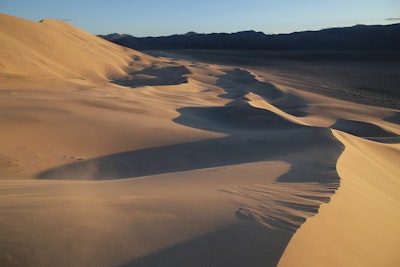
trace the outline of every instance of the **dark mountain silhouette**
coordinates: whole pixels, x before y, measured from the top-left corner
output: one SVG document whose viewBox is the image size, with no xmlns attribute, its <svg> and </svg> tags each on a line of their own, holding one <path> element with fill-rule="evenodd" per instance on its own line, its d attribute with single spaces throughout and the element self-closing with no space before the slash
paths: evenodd
<svg viewBox="0 0 400 267">
<path fill-rule="evenodd" d="M 159 37 L 136 37 L 126 34 L 121 34 L 99 35 L 103 38 L 118 44 L 139 50 L 178 49 L 219 49 L 242 50 L 399 50 L 400 46 L 400 24 L 392 24 L 390 25 L 358 25 L 350 27 L 325 29 L 317 31 L 312 31 L 296 32 L 288 34 L 267 35 L 262 32 L 250 31 L 244 31 L 230 34 L 223 33 L 199 34 L 192 31 L 182 35 L 175 35 Z"/>
</svg>

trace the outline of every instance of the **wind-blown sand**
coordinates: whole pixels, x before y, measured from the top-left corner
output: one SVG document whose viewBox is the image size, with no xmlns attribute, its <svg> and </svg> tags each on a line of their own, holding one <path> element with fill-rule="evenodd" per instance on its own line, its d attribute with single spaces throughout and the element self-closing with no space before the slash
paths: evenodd
<svg viewBox="0 0 400 267">
<path fill-rule="evenodd" d="M 66 23 L 47 19 L 39 23 L 0 14 L 0 206 L 0 266 L 393 266 L 400 263 L 398 252 L 400 231 L 400 183 L 399 110 L 362 105 L 321 95 L 307 88 L 310 84 L 287 79 L 259 68 L 244 68 L 165 58 L 158 58 L 118 46 L 84 32 Z"/>
</svg>

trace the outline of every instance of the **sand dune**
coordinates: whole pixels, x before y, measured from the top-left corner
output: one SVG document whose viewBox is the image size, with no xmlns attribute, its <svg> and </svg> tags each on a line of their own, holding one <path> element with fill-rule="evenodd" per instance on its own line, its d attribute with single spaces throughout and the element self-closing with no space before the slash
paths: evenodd
<svg viewBox="0 0 400 267">
<path fill-rule="evenodd" d="M 2 27 L 1 34 L 1 39 L 6 41 L 2 42 L 0 48 L 2 52 L 2 61 L 0 67 L 2 75 L 33 76 L 34 78 L 43 77 L 54 76 L 65 79 L 79 79 L 84 80 L 89 78 L 98 79 L 108 79 L 125 75 L 131 63 L 135 62 L 135 68 L 146 66 L 145 62 L 151 61 L 150 57 L 139 52 L 126 49 L 108 42 L 104 41 L 73 26 L 65 22 L 49 19 L 35 23 L 3 14 L 0 17 L 0 23 Z"/>
<path fill-rule="evenodd" d="M 347 147 L 338 162 L 338 172 L 342 179 L 340 188 L 327 206 L 322 206 L 318 215 L 308 221 L 294 236 L 284 253 L 279 266 L 314 266 L 322 263 L 326 266 L 397 266 L 399 262 L 398 249 L 400 244 L 399 237 L 400 228 L 398 222 L 400 218 L 400 198 L 398 192 L 400 188 L 399 177 L 400 169 L 397 163 L 398 161 L 399 145 L 388 145 L 369 141 L 335 130 L 334 135 Z"/>
<path fill-rule="evenodd" d="M 321 95 L 307 89 L 314 83 L 297 82 L 264 70 L 155 57 L 114 45 L 63 22 L 52 20 L 33 22 L 1 14 L 0 19 L 0 233 L 0 266 L 396 266 L 400 260 L 396 250 L 399 246 L 400 172 L 397 162 L 400 158 L 398 110 L 362 105 Z"/>
</svg>

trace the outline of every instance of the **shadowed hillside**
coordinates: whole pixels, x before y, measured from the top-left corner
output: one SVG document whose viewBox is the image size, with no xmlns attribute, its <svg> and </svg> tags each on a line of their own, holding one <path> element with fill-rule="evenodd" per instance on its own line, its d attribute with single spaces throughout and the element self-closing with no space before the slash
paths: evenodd
<svg viewBox="0 0 400 267">
<path fill-rule="evenodd" d="M 400 46 L 400 24 L 394 24 L 390 25 L 357 25 L 352 27 L 323 29 L 319 31 L 311 31 L 297 32 L 286 34 L 267 35 L 261 32 L 249 31 L 245 31 L 234 33 L 222 33 L 200 34 L 192 32 L 181 35 L 175 35 L 159 37 L 148 37 L 140 38 L 125 34 L 111 34 L 100 37 L 121 45 L 140 50 L 159 49 L 217 49 L 240 50 L 398 50 Z"/>
</svg>

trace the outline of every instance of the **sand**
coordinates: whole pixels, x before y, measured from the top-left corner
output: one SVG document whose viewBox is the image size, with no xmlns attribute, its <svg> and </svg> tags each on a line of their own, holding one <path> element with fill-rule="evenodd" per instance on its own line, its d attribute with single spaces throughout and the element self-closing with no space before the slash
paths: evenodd
<svg viewBox="0 0 400 267">
<path fill-rule="evenodd" d="M 258 68 L 246 68 L 151 56 L 113 44 L 84 32 L 64 22 L 47 19 L 39 23 L 1 14 L 0 19 L 0 199 L 0 266 L 397 266 L 400 261 L 398 254 L 400 209 L 400 170 L 397 163 L 400 157 L 398 109 L 367 106 L 324 95 L 309 89 L 314 83 L 292 79 Z"/>
</svg>

